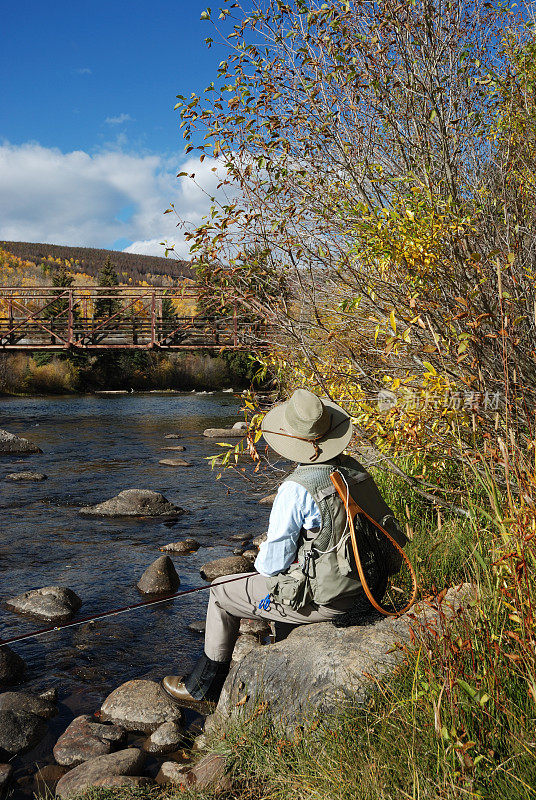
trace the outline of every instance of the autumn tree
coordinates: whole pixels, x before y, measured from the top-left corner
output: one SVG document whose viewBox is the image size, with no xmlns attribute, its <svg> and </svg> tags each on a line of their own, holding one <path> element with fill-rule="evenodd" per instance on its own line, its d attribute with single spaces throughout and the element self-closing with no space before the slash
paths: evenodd
<svg viewBox="0 0 536 800">
<path fill-rule="evenodd" d="M 272 365 L 285 383 L 309 382 L 348 407 L 358 420 L 363 437 L 395 452 L 431 452 L 442 462 L 479 453 L 486 430 L 495 425 L 497 392 L 512 399 L 520 430 L 528 426 L 535 382 L 532 253 L 535 230 L 534 204 L 525 200 L 528 190 L 513 180 L 510 165 L 515 152 L 521 153 L 532 182 L 531 150 L 522 131 L 532 113 L 528 66 L 532 37 L 523 11 L 476 0 L 461 4 L 342 1 L 317 2 L 272 0 L 243 11 L 236 3 L 223 5 L 218 22 L 230 51 L 204 96 L 178 97 L 187 151 L 198 150 L 201 160 L 210 154 L 226 167 L 228 195 L 188 237 L 197 263 L 211 264 L 227 294 L 266 318 L 274 332 Z M 266 252 L 276 275 L 287 285 L 290 299 L 282 303 L 276 292 L 263 297 L 249 291 L 236 267 L 250 248 Z M 383 389 L 421 402 L 419 409 L 398 401 L 387 413 L 378 409 L 375 397 Z M 520 110 L 516 137 L 508 123 L 513 105 Z"/>
</svg>

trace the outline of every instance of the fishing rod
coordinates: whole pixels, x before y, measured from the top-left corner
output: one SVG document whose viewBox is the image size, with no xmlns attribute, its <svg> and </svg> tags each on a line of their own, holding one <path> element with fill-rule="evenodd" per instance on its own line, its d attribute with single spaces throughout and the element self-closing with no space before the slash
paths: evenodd
<svg viewBox="0 0 536 800">
<path fill-rule="evenodd" d="M 0 639 L 0 647 L 6 646 L 13 643 L 39 637 L 48 633 L 62 630 L 78 626 L 85 623 L 94 622 L 101 619 L 118 615 L 140 608 L 154 606 L 182 596 L 211 588 L 212 584 L 186 590 L 168 595 L 157 600 L 149 601 L 143 601 L 116 609 L 94 615 L 87 616 L 72 622 L 61 625 L 52 626 L 28 633 L 6 639 Z M 223 581 L 217 585 L 223 585 L 250 577 L 251 573 Z"/>
</svg>

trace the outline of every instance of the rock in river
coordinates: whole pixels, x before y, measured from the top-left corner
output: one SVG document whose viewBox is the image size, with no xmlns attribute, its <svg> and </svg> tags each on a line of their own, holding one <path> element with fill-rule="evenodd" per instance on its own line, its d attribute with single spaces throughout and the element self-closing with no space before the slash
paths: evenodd
<svg viewBox="0 0 536 800">
<path fill-rule="evenodd" d="M 188 625 L 188 629 L 196 633 L 204 634 L 206 627 L 206 620 L 204 619 L 202 620 L 198 620 L 193 622 Z"/>
<path fill-rule="evenodd" d="M 110 721 L 131 732 L 151 733 L 163 723 L 168 721 L 180 723 L 182 716 L 181 709 L 168 698 L 157 683 L 149 680 L 131 680 L 114 690 L 106 699 L 101 708 L 101 720 Z"/>
<path fill-rule="evenodd" d="M 49 586 L 26 592 L 16 597 L 5 601 L 6 608 L 21 614 L 29 615 L 41 620 L 54 623 L 68 620 L 82 605 L 80 598 L 70 589 L 57 586 Z"/>
<path fill-rule="evenodd" d="M 9 764 L 0 764 L 0 797 L 7 788 L 13 771 L 13 767 Z"/>
<path fill-rule="evenodd" d="M 23 472 L 10 473 L 5 476 L 5 479 L 14 482 L 39 482 L 43 481 L 47 479 L 46 475 L 42 473 L 27 471 L 21 471 Z"/>
<path fill-rule="evenodd" d="M 59 764 L 65 766 L 76 766 L 95 757 L 108 754 L 126 742 L 126 732 L 118 725 L 98 723 L 91 715 L 81 715 L 73 720 L 58 740 L 53 750 L 54 757 Z"/>
<path fill-rule="evenodd" d="M 191 462 L 179 458 L 175 459 L 170 458 L 167 458 L 159 460 L 159 464 L 166 466 L 177 467 L 188 467 L 192 466 Z"/>
<path fill-rule="evenodd" d="M 273 505 L 274 502 L 277 495 L 277 491 L 276 493 L 271 494 L 260 499 L 258 503 L 265 505 Z"/>
<path fill-rule="evenodd" d="M 154 561 L 144 572 L 137 585 L 138 590 L 144 594 L 168 594 L 173 592 L 180 586 L 180 579 L 169 556 L 163 555 Z"/>
<path fill-rule="evenodd" d="M 200 572 L 201 576 L 206 580 L 210 582 L 222 576 L 243 573 L 247 573 L 252 571 L 252 562 L 248 559 L 241 556 L 230 556 L 221 558 L 208 562 L 201 567 Z"/>
<path fill-rule="evenodd" d="M 182 452 L 186 450 L 185 446 L 180 445 L 176 445 L 174 446 L 165 446 L 163 449 L 167 451 L 173 451 Z"/>
<path fill-rule="evenodd" d="M 17 455 L 42 453 L 42 450 L 37 446 L 25 438 L 19 437 L 5 430 L 0 429 L 0 454 L 5 455 Z"/>
<path fill-rule="evenodd" d="M 159 549 L 163 552 L 172 552 L 178 555 L 184 555 L 192 553 L 198 550 L 201 544 L 196 540 L 192 538 L 189 538 L 184 540 L 168 544 Z"/>
<path fill-rule="evenodd" d="M 204 430 L 203 436 L 210 438 L 223 438 L 227 439 L 232 438 L 244 438 L 247 432 L 246 430 L 231 428 L 232 429 L 216 428 L 209 428 L 209 429 Z"/>
<path fill-rule="evenodd" d="M 21 679 L 26 665 L 22 658 L 6 645 L 0 647 L 0 686 L 15 683 Z"/>
<path fill-rule="evenodd" d="M 36 746 L 46 733 L 47 729 L 47 724 L 43 718 L 32 713 L 24 711 L 5 710 L 0 712 L 0 759 L 6 759 L 25 752 Z"/>
<path fill-rule="evenodd" d="M 161 493 L 149 490 L 139 489 L 129 489 L 121 491 L 117 496 L 98 504 L 80 509 L 80 514 L 94 516 L 155 516 L 176 517 L 185 511 L 168 501 Z"/>
<path fill-rule="evenodd" d="M 59 781 L 56 788 L 56 796 L 63 798 L 70 798 L 82 794 L 88 787 L 93 786 L 103 785 L 102 781 L 119 776 L 134 776 L 142 770 L 145 760 L 145 756 L 143 752 L 135 748 L 129 748 L 118 752 L 93 758 L 83 763 L 66 773 Z"/>
<path fill-rule="evenodd" d="M 31 694 L 26 692 L 19 692 L 9 691 L 0 694 L 0 712 L 7 711 L 30 713 L 43 718 L 48 719 L 56 715 L 57 709 L 54 700 L 49 699 L 46 692 L 40 695 Z"/>
</svg>

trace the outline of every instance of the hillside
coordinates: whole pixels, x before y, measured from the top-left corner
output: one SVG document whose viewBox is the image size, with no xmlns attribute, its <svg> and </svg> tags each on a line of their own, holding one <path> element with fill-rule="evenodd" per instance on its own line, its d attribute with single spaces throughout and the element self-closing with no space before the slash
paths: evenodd
<svg viewBox="0 0 536 800">
<path fill-rule="evenodd" d="M 0 248 L 27 262 L 31 262 L 39 268 L 46 270 L 52 260 L 69 261 L 73 271 L 95 278 L 108 257 L 116 267 L 122 281 L 130 278 L 133 284 L 143 280 L 153 283 L 163 283 L 180 278 L 192 278 L 193 274 L 188 262 L 170 258 L 142 255 L 103 249 L 57 245 L 40 243 L 0 241 Z"/>
</svg>

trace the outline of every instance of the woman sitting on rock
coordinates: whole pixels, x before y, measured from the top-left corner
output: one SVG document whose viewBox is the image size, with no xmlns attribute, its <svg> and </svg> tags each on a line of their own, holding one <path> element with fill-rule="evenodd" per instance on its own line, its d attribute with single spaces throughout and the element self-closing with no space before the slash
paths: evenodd
<svg viewBox="0 0 536 800">
<path fill-rule="evenodd" d="M 297 389 L 289 400 L 272 408 L 264 418 L 262 426 L 265 441 L 281 456 L 297 463 L 296 468 L 280 486 L 271 511 L 267 539 L 261 546 L 254 565 L 257 572 L 243 574 L 243 579 L 225 583 L 236 576 L 226 576 L 214 581 L 211 587 L 206 622 L 204 653 L 186 677 L 166 676 L 161 683 L 165 692 L 177 702 L 193 706 L 200 701 L 216 702 L 230 668 L 233 649 L 239 634 L 240 620 L 260 618 L 277 623 L 276 630 L 287 632 L 296 625 L 333 620 L 358 605 L 367 605 L 352 553 L 346 509 L 329 476 L 336 470 L 342 473 L 350 495 L 368 515 L 381 524 L 403 546 L 407 541 L 369 473 L 353 458 L 341 455 L 351 440 L 353 429 L 350 417 L 341 407 L 304 389 Z M 375 598 L 379 603 L 386 589 L 388 577 L 400 569 L 401 557 L 374 526 L 365 522 L 358 529 L 360 558 Z"/>
</svg>

